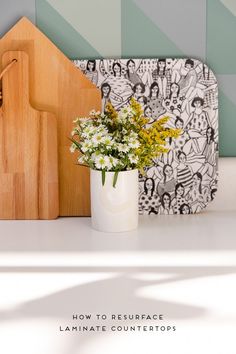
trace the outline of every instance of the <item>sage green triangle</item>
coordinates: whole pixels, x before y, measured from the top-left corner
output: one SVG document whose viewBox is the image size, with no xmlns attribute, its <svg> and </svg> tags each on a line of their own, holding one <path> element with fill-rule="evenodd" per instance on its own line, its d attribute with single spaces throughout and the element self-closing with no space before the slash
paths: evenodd
<svg viewBox="0 0 236 354">
<path fill-rule="evenodd" d="M 121 0 L 122 42 L 122 56 L 125 57 L 171 57 L 169 56 L 176 57 L 183 56 L 183 52 L 177 47 L 173 41 L 166 36 L 150 18 L 146 16 L 138 6 L 131 0 Z"/>
<path fill-rule="evenodd" d="M 207 62 L 214 72 L 218 74 L 236 74 L 236 42 L 235 38 L 236 30 L 236 17 L 218 0 L 208 0 L 207 3 Z"/>
<path fill-rule="evenodd" d="M 36 24 L 39 29 L 67 56 L 72 59 L 77 58 L 83 59 L 84 58 L 101 58 L 101 54 L 96 51 L 66 20 L 45 0 L 36 0 Z"/>
<path fill-rule="evenodd" d="M 236 126 L 236 106 L 221 90 L 219 93 L 219 127 L 220 137 L 219 135 L 220 141 L 220 156 L 236 156 L 236 144 L 235 140 Z"/>
</svg>

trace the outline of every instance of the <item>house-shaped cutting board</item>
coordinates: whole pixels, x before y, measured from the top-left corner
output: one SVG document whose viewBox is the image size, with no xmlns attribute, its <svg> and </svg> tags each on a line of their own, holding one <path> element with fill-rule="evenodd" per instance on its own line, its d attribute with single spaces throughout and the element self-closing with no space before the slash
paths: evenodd
<svg viewBox="0 0 236 354">
<path fill-rule="evenodd" d="M 206 64 L 196 59 L 188 58 L 146 58 L 138 59 L 130 58 L 123 59 L 74 60 L 74 64 L 101 90 L 102 100 L 102 110 L 109 101 L 116 110 L 128 105 L 132 96 L 142 105 L 145 116 L 149 118 L 151 124 L 163 116 L 169 116 L 168 127 L 173 128 L 178 128 L 182 130 L 180 137 L 175 140 L 170 139 L 166 144 L 170 151 L 154 162 L 152 166 L 146 169 L 146 176 L 140 176 L 140 185 L 139 208 L 140 214 L 191 214 L 200 212 L 213 200 L 217 190 L 218 160 L 218 88 L 215 76 Z"/>
<path fill-rule="evenodd" d="M 83 216 L 90 215 L 89 180 L 89 173 L 88 169 L 76 165 L 76 161 L 74 156 L 70 154 L 69 148 L 70 144 L 69 138 L 73 125 L 73 120 L 79 116 L 86 116 L 92 108 L 100 110 L 101 99 L 100 98 L 100 92 L 71 62 L 49 39 L 26 18 L 22 18 L 13 28 L 0 39 L 0 59 L 5 51 L 22 51 L 29 55 L 29 99 L 31 106 L 38 110 L 51 112 L 56 115 L 58 131 L 59 187 L 59 215 L 64 216 Z"/>
</svg>

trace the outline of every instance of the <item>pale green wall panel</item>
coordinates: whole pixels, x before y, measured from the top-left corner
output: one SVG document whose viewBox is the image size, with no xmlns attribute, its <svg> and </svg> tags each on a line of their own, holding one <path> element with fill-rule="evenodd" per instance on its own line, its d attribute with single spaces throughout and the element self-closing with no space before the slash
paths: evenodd
<svg viewBox="0 0 236 354">
<path fill-rule="evenodd" d="M 179 49 L 187 56 L 194 57 L 199 59 L 205 61 L 206 47 L 206 0 L 196 0 L 198 1 L 182 0 L 175 1 L 171 0 L 131 0 L 143 11 L 145 15 L 149 17 L 168 38 L 172 40 Z M 145 28 L 143 28 L 144 32 Z"/>
<path fill-rule="evenodd" d="M 236 106 L 220 89 L 219 94 L 219 115 L 220 117 L 219 122 L 219 126 L 220 156 L 236 156 Z"/>
<path fill-rule="evenodd" d="M 236 74 L 236 18 L 234 14 L 226 7 L 223 4 L 220 0 L 208 0 L 207 15 L 207 62 L 208 64 L 216 74 Z"/>
<path fill-rule="evenodd" d="M 219 121 L 220 143 L 220 156 L 236 156 L 236 103 L 235 86 L 236 82 L 235 78 L 236 70 L 236 39 L 235 41 L 236 28 L 235 5 L 236 1 L 233 2 L 229 0 L 207 0 L 207 63 L 217 75 L 220 90 L 219 93 Z"/>
<path fill-rule="evenodd" d="M 36 23 L 39 29 L 41 29 L 56 45 L 59 48 L 70 58 L 88 58 L 86 57 L 95 58 L 100 58 L 101 54 L 94 49 L 66 20 L 45 0 L 36 0 L 36 15 L 37 13 Z"/>
<path fill-rule="evenodd" d="M 58 13 L 85 39 L 89 42 L 91 46 L 99 52 L 102 56 L 111 57 L 116 56 L 121 57 L 121 5 L 120 0 L 98 0 L 94 1 L 76 0 L 47 0 Z"/>
<path fill-rule="evenodd" d="M 236 75 L 223 75 L 219 74 L 221 75 L 217 75 L 218 80 L 218 84 L 221 89 L 228 98 L 236 105 Z M 235 122 L 236 124 L 236 121 Z"/>
<path fill-rule="evenodd" d="M 218 84 L 220 88 L 219 106 L 220 122 L 220 150 L 221 156 L 236 156 L 236 75 L 218 75 Z"/>
<path fill-rule="evenodd" d="M 175 44 L 175 43 L 168 38 L 149 17 L 147 17 L 139 7 L 131 0 L 122 0 L 121 12 L 122 28 L 122 57 L 149 57 L 160 56 L 164 57 L 171 56 L 179 57 L 184 56 L 182 52 Z"/>
</svg>

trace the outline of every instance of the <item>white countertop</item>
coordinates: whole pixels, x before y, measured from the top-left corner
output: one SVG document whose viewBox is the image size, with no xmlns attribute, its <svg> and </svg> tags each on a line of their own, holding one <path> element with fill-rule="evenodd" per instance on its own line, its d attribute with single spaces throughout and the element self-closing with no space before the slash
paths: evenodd
<svg viewBox="0 0 236 354">
<path fill-rule="evenodd" d="M 220 159 L 220 181 L 218 195 L 210 207 L 202 214 L 186 216 L 141 216 L 138 230 L 127 233 L 115 234 L 100 233 L 90 228 L 90 218 L 60 218 L 54 221 L 0 221 L 0 352 L 6 354 L 116 354 L 120 353 L 127 354 L 155 353 L 168 354 L 235 354 L 235 345 L 236 309 L 235 305 L 236 285 L 236 158 Z M 172 333 L 135 332 L 75 333 L 59 332 L 59 326 L 76 325 L 71 319 L 72 314 L 77 313 L 157 313 L 164 313 L 164 325 L 176 325 L 177 331 Z M 148 325 L 143 321 L 133 321 L 132 325 Z M 108 328 L 113 322 L 104 321 Z"/>
</svg>

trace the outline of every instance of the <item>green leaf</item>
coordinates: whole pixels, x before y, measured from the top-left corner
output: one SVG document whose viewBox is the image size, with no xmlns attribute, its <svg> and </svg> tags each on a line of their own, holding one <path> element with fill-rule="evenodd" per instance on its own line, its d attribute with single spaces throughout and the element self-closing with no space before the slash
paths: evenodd
<svg viewBox="0 0 236 354">
<path fill-rule="evenodd" d="M 114 174 L 113 181 L 113 186 L 115 189 L 117 181 L 119 172 L 120 171 L 116 171 Z"/>
<path fill-rule="evenodd" d="M 105 172 L 106 174 L 105 170 L 102 170 L 102 184 L 104 187 L 105 183 Z"/>
</svg>

